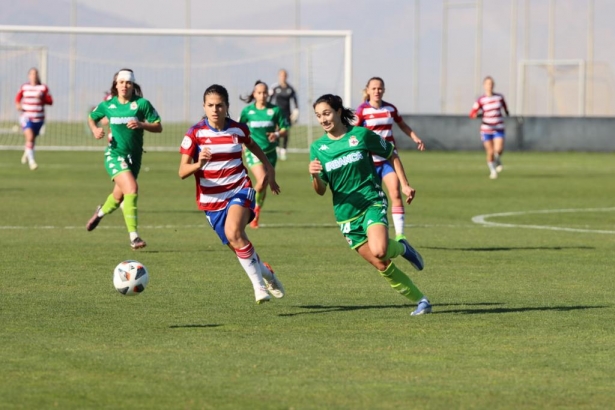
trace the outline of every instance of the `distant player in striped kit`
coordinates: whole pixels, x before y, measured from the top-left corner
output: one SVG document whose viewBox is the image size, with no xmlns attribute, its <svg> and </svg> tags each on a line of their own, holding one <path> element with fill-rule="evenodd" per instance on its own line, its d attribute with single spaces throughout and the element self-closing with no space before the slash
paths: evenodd
<svg viewBox="0 0 615 410">
<path fill-rule="evenodd" d="M 34 155 L 35 140 L 44 124 L 45 117 L 44 106 L 53 104 L 53 100 L 47 86 L 41 82 L 37 68 L 31 68 L 28 73 L 29 82 L 22 85 L 16 96 L 15 101 L 17 110 L 21 112 L 20 122 L 25 138 L 25 149 L 21 161 L 22 165 L 28 163 L 31 170 L 36 170 L 38 166 L 35 160 Z"/>
<path fill-rule="evenodd" d="M 183 138 L 180 149 L 181 157 L 179 169 L 179 175 L 183 180 L 193 174 L 196 182 L 196 197 L 198 208 L 204 212 L 210 224 L 223 243 L 234 251 L 241 265 L 252 283 L 257 305 L 270 300 L 270 294 L 277 298 L 285 296 L 283 286 L 269 265 L 261 260 L 247 236 L 245 230 L 246 225 L 254 218 L 255 191 L 242 160 L 242 150 L 244 145 L 262 163 L 264 170 L 261 180 L 257 181 L 257 185 L 268 185 L 275 195 L 281 191 L 275 179 L 275 171 L 264 152 L 251 137 L 248 127 L 229 118 L 229 98 L 227 90 L 223 86 L 215 84 L 206 89 L 203 97 L 205 115 L 204 119 L 189 129 Z"/>
<path fill-rule="evenodd" d="M 503 116 L 502 111 L 509 117 L 509 112 L 503 95 L 499 94 L 493 92 L 494 85 L 494 81 L 492 77 L 488 76 L 484 80 L 483 85 L 485 94 L 479 98 L 474 104 L 470 113 L 470 118 L 475 118 L 482 114 L 482 123 L 480 129 L 481 139 L 485 149 L 491 179 L 496 179 L 503 168 L 501 158 L 504 149 L 505 133 Z"/>
<path fill-rule="evenodd" d="M 425 147 L 423 142 L 399 115 L 396 106 L 382 100 L 385 90 L 384 81 L 379 77 L 373 77 L 368 80 L 366 87 L 363 91 L 364 95 L 364 103 L 359 106 L 356 111 L 356 125 L 362 126 L 373 131 L 395 146 L 395 142 L 392 131 L 393 122 L 397 123 L 400 129 L 416 143 L 418 150 L 423 151 Z M 377 173 L 386 186 L 391 202 L 393 222 L 397 240 L 405 238 L 404 231 L 405 213 L 400 191 L 400 182 L 391 163 L 383 157 L 374 154 L 373 158 Z"/>
<path fill-rule="evenodd" d="M 253 91 L 250 95 L 241 99 L 248 104 L 242 111 L 238 122 L 246 124 L 249 128 L 252 138 L 264 152 L 272 166 L 275 168 L 278 156 L 276 150 L 278 143 L 278 139 L 286 136 L 288 126 L 285 118 L 278 107 L 268 102 L 268 85 L 259 80 L 255 84 Z M 257 181 L 265 180 L 264 184 L 255 186 L 256 194 L 256 199 L 255 216 L 250 225 L 253 228 L 258 228 L 260 213 L 265 201 L 267 190 L 267 186 L 265 177 L 265 167 L 255 155 L 250 151 L 246 149 L 245 154 L 247 164 Z"/>
<path fill-rule="evenodd" d="M 143 98 L 140 86 L 136 83 L 133 71 L 129 69 L 121 69 L 113 78 L 111 90 L 113 97 L 102 102 L 89 114 L 88 123 L 91 131 L 96 139 L 102 139 L 105 135 L 104 129 L 97 124 L 104 118 L 108 119 L 110 131 L 113 135 L 105 152 L 105 167 L 107 172 L 114 184 L 113 191 L 107 198 L 103 205 L 98 206 L 95 212 L 86 225 L 87 232 L 94 230 L 105 215 L 112 213 L 122 205 L 122 209 L 130 240 L 130 246 L 134 250 L 146 247 L 146 242 L 138 235 L 138 213 L 137 209 L 138 195 L 138 186 L 137 179 L 140 171 L 143 148 L 143 140 L 144 130 L 153 133 L 162 133 L 162 126 L 160 117 L 155 109 L 149 101 Z"/>
</svg>

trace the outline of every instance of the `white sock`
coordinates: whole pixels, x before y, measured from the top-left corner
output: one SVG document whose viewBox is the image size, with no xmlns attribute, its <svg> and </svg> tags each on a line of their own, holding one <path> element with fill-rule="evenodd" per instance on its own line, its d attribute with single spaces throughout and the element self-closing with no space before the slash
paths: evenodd
<svg viewBox="0 0 615 410">
<path fill-rule="evenodd" d="M 130 237 L 130 240 L 133 241 L 138 237 L 139 237 L 138 233 L 136 232 L 131 232 L 129 233 Z"/>
<path fill-rule="evenodd" d="M 102 207 L 101 210 L 99 210 L 97 214 L 99 218 L 100 217 L 102 217 L 106 214 L 102 211 Z"/>
<path fill-rule="evenodd" d="M 495 162 L 488 162 L 488 166 L 490 170 L 492 173 L 496 172 L 496 167 Z"/>
<path fill-rule="evenodd" d="M 253 244 L 249 243 L 244 247 L 239 249 L 235 249 L 236 254 L 241 265 L 251 281 L 255 291 L 261 288 L 265 288 L 266 286 L 263 279 L 261 271 L 261 263 L 259 258 L 254 249 Z"/>
<path fill-rule="evenodd" d="M 403 235 L 404 229 L 405 214 L 403 205 L 399 207 L 393 206 L 392 209 L 392 217 L 396 235 Z"/>
<path fill-rule="evenodd" d="M 27 157 L 29 162 L 33 162 L 34 160 L 34 148 L 26 148 L 25 151 L 25 153 Z"/>
</svg>

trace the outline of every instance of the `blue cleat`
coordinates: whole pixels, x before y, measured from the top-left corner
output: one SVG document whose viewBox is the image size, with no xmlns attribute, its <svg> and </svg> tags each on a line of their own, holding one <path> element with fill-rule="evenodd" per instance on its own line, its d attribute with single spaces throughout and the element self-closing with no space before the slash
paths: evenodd
<svg viewBox="0 0 615 410">
<path fill-rule="evenodd" d="M 402 255 L 405 259 L 409 261 L 416 270 L 420 271 L 424 269 L 424 262 L 422 257 L 419 252 L 414 249 L 408 242 L 406 239 L 401 239 L 397 241 L 403 244 L 405 249 Z"/>
<path fill-rule="evenodd" d="M 423 298 L 418 304 L 417 309 L 411 313 L 411 316 L 416 316 L 431 313 L 432 311 L 432 307 L 427 298 Z"/>
</svg>

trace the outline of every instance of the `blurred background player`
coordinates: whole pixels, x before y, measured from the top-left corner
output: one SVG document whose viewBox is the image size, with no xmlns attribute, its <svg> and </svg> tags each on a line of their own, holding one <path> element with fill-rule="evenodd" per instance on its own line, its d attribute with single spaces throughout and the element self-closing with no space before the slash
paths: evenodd
<svg viewBox="0 0 615 410">
<path fill-rule="evenodd" d="M 144 130 L 160 134 L 162 130 L 161 118 L 149 101 L 142 97 L 141 87 L 136 83 L 133 71 L 129 69 L 123 69 L 114 75 L 111 90 L 113 97 L 102 102 L 90 113 L 88 120 L 91 131 L 96 139 L 102 139 L 105 134 L 104 130 L 98 126 L 97 122 L 106 117 L 113 136 L 105 152 L 105 167 L 111 179 L 115 183 L 113 191 L 102 206 L 98 206 L 94 214 L 86 224 L 86 230 L 93 231 L 104 216 L 113 212 L 122 204 L 125 221 L 129 234 L 131 248 L 136 250 L 146 246 L 146 242 L 141 239 L 137 231 L 138 223 L 138 214 L 137 210 L 138 190 L 137 178 L 140 170 L 143 148 L 143 138 Z"/>
<path fill-rule="evenodd" d="M 505 131 L 502 109 L 508 117 L 510 115 L 503 95 L 499 94 L 493 92 L 494 86 L 494 80 L 488 75 L 484 80 L 483 85 L 485 94 L 479 98 L 474 104 L 470 113 L 471 119 L 482 115 L 482 121 L 480 129 L 481 140 L 485 149 L 487 162 L 490 172 L 490 179 L 496 179 L 503 168 L 501 158 L 504 149 Z"/>
<path fill-rule="evenodd" d="M 270 300 L 269 293 L 278 299 L 284 296 L 283 286 L 269 265 L 261 261 L 252 244 L 246 235 L 245 228 L 254 216 L 254 205 L 255 193 L 242 159 L 242 149 L 244 145 L 261 162 L 264 171 L 256 185 L 268 185 L 274 194 L 278 194 L 280 190 L 275 179 L 275 172 L 261 148 L 250 136 L 250 132 L 246 125 L 236 122 L 229 118 L 229 98 L 227 89 L 220 85 L 214 84 L 206 89 L 203 95 L 205 118 L 188 130 L 182 141 L 180 149 L 181 156 L 179 170 L 179 177 L 184 179 L 191 175 L 195 175 L 197 205 L 205 214 L 211 226 L 224 244 L 228 246 L 235 254 L 252 283 L 257 305 Z"/>
<path fill-rule="evenodd" d="M 21 112 L 20 123 L 24 134 L 25 142 L 25 148 L 21 160 L 22 165 L 28 163 L 31 170 L 36 170 L 38 166 L 35 160 L 34 155 L 35 140 L 44 124 L 45 117 L 44 106 L 53 104 L 53 100 L 47 86 L 41 82 L 37 68 L 31 68 L 28 73 L 28 83 L 23 84 L 16 96 L 15 101 L 17 110 Z"/>
<path fill-rule="evenodd" d="M 358 252 L 360 256 L 375 267 L 390 284 L 392 288 L 418 305 L 411 315 L 419 315 L 431 312 L 431 306 L 428 300 L 405 273 L 395 266 L 391 259 L 401 255 L 406 259 L 419 271 L 425 267 L 421 256 L 404 238 L 393 242 L 388 235 L 387 199 L 380 185 L 380 181 L 374 171 L 372 153 L 391 160 L 409 204 L 415 196 L 415 190 L 408 184 L 402 164 L 395 152 L 395 147 L 375 133 L 362 127 L 353 127 L 351 123 L 354 117 L 352 110 L 344 108 L 342 100 L 339 96 L 328 94 L 320 97 L 313 105 L 315 114 L 325 133 L 322 137 L 311 144 L 309 171 L 312 177 L 312 187 L 318 195 L 325 195 L 327 185 L 331 188 L 335 218 L 350 247 Z"/>
<path fill-rule="evenodd" d="M 278 144 L 278 139 L 285 137 L 287 130 L 287 121 L 280 111 L 279 107 L 267 102 L 268 96 L 268 85 L 258 79 L 251 94 L 241 100 L 249 104 L 242 111 L 238 122 L 246 124 L 250 131 L 252 140 L 257 143 L 267 157 L 274 169 L 277 162 L 277 155 L 276 148 Z M 262 162 L 247 148 L 245 152 L 247 165 L 254 175 L 256 181 L 264 181 L 264 183 L 255 185 L 256 199 L 255 216 L 250 225 L 253 229 L 258 227 L 260 212 L 264 204 L 267 191 L 267 183 L 265 167 Z"/>
<path fill-rule="evenodd" d="M 423 151 L 425 147 L 423 142 L 399 115 L 395 106 L 382 100 L 385 90 L 384 81 L 378 77 L 371 77 L 363 91 L 363 102 L 356 110 L 356 124 L 364 127 L 374 132 L 395 146 L 395 142 L 392 131 L 393 122 L 397 123 L 400 129 L 416 143 L 418 150 Z M 386 186 L 392 206 L 392 216 L 397 240 L 405 238 L 404 234 L 405 212 L 400 191 L 400 181 L 391 163 L 381 156 L 374 154 L 373 158 L 377 174 Z"/>
<path fill-rule="evenodd" d="M 293 87 L 287 83 L 287 79 L 288 75 L 286 69 L 280 69 L 278 73 L 278 83 L 273 84 L 270 90 L 270 102 L 278 106 L 288 125 L 285 136 L 280 136 L 279 147 L 279 158 L 283 161 L 287 159 L 287 153 L 288 141 L 290 134 L 290 127 L 298 121 L 299 110 L 296 93 Z M 294 108 L 291 110 L 291 99 L 294 104 Z"/>
</svg>

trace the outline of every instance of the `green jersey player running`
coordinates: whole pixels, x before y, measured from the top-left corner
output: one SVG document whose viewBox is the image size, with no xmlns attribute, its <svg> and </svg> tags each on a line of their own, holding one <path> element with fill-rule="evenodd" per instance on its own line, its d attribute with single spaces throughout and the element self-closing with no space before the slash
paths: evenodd
<svg viewBox="0 0 615 410">
<path fill-rule="evenodd" d="M 268 85 L 258 79 L 254 86 L 253 92 L 242 100 L 249 104 L 241 112 L 239 122 L 246 123 L 249 128 L 252 138 L 264 152 L 272 166 L 275 168 L 277 160 L 276 148 L 278 144 L 278 139 L 286 135 L 288 126 L 287 121 L 277 106 L 267 102 L 268 96 Z M 245 153 L 247 165 L 254 175 L 257 181 L 264 181 L 263 185 L 257 182 L 255 187 L 256 197 L 255 217 L 249 225 L 253 228 L 258 228 L 260 212 L 264 204 L 267 190 L 267 182 L 264 165 L 253 153 L 246 149 Z"/>
<path fill-rule="evenodd" d="M 406 202 L 410 204 L 416 192 L 408 183 L 401 161 L 394 151 L 394 146 L 372 131 L 362 127 L 352 127 L 354 113 L 349 109 L 343 107 L 342 99 L 338 96 L 327 94 L 320 97 L 313 105 L 317 119 L 326 133 L 311 145 L 309 171 L 312 177 L 312 186 L 318 195 L 324 195 L 328 184 L 332 192 L 334 212 L 338 224 L 350 247 L 358 252 L 364 259 L 375 267 L 394 289 L 418 305 L 411 315 L 415 316 L 430 313 L 432 308 L 428 300 L 407 275 L 390 260 L 401 255 L 406 259 L 418 270 L 423 270 L 424 264 L 421 255 L 404 239 L 396 241 L 388 238 L 387 198 L 383 191 L 372 160 L 372 153 L 391 160 L 401 184 L 402 191 L 407 198 Z"/>
<path fill-rule="evenodd" d="M 112 213 L 122 204 L 125 221 L 130 237 L 130 244 L 133 249 L 139 249 L 146 246 L 146 242 L 141 239 L 137 232 L 137 205 L 138 191 L 137 178 L 140 170 L 143 147 L 143 136 L 144 130 L 157 133 L 162 131 L 161 119 L 156 111 L 149 101 L 143 98 L 140 86 L 135 81 L 134 73 L 129 69 L 123 69 L 114 75 L 111 90 L 113 97 L 100 103 L 90 114 L 88 120 L 89 126 L 95 138 L 100 139 L 104 137 L 104 130 L 98 126 L 98 122 L 106 117 L 109 123 L 110 130 L 113 135 L 105 152 L 105 168 L 111 179 L 115 184 L 113 190 L 102 206 L 98 206 L 94 214 L 85 226 L 88 231 L 95 229 L 104 215 Z"/>
</svg>

